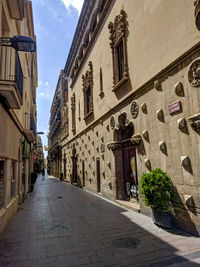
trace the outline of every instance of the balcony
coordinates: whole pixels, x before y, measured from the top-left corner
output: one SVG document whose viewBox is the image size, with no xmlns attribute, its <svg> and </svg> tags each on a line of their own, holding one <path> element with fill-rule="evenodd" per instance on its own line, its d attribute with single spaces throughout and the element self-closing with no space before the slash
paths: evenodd
<svg viewBox="0 0 200 267">
<path fill-rule="evenodd" d="M 33 115 L 34 114 L 30 113 L 30 129 L 26 129 L 24 130 L 24 134 L 25 134 L 28 141 L 29 143 L 30 141 L 30 143 L 34 141 L 36 136 L 36 126 Z"/>
<path fill-rule="evenodd" d="M 0 46 L 0 94 L 5 97 L 11 109 L 12 108 L 18 109 L 20 108 L 22 104 L 23 94 L 23 74 L 22 70 L 18 53 L 11 47 L 7 46 L 3 45 L 5 46 Z"/>
<path fill-rule="evenodd" d="M 24 16 L 24 10 L 25 0 L 7 0 L 10 13 L 11 18 L 14 19 L 19 20 L 23 20 Z"/>
</svg>

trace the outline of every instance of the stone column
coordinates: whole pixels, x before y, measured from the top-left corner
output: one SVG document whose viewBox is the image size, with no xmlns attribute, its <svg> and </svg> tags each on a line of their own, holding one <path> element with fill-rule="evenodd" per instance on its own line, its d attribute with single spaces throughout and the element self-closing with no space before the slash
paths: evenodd
<svg viewBox="0 0 200 267">
<path fill-rule="evenodd" d="M 4 168 L 5 175 L 4 178 L 5 176 L 4 187 L 4 206 L 6 207 L 8 206 L 10 202 L 11 188 L 11 163 L 12 163 L 10 159 L 9 159 L 5 161 Z"/>
</svg>

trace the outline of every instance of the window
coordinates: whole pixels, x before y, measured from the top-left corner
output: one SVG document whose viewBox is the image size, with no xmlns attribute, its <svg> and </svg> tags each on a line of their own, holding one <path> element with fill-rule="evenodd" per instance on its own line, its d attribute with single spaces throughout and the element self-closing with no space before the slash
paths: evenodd
<svg viewBox="0 0 200 267">
<path fill-rule="evenodd" d="M 76 125 L 76 120 L 75 105 L 75 94 L 74 92 L 71 98 L 71 103 L 72 117 L 72 131 L 75 135 Z"/>
<path fill-rule="evenodd" d="M 83 87 L 84 105 L 84 119 L 87 119 L 93 112 L 93 68 L 91 60 L 89 63 L 89 69 L 90 70 L 86 71 L 85 75 L 82 75 Z"/>
<path fill-rule="evenodd" d="M 12 199 L 15 195 L 15 187 L 16 183 L 15 174 L 15 164 L 17 163 L 12 162 L 11 167 L 11 197 Z"/>
<path fill-rule="evenodd" d="M 99 96 L 102 98 L 104 96 L 103 87 L 103 76 L 102 69 L 100 66 L 99 79 L 100 85 L 100 89 Z"/>
<path fill-rule="evenodd" d="M 2 207 L 4 203 L 3 198 L 4 200 L 4 193 L 3 195 L 4 188 L 3 190 L 4 182 L 4 161 L 1 160 L 0 163 L 0 208 Z"/>
<path fill-rule="evenodd" d="M 90 108 L 91 94 L 91 90 L 89 85 L 88 88 L 86 90 L 86 112 L 87 114 L 90 112 Z"/>
<path fill-rule="evenodd" d="M 110 46 L 112 50 L 113 64 L 113 86 L 114 90 L 124 81 L 128 80 L 128 71 L 127 50 L 127 44 L 128 28 L 127 15 L 125 11 L 121 9 L 120 15 L 116 16 L 115 19 L 114 23 L 110 22 L 108 26 L 110 33 Z"/>
</svg>

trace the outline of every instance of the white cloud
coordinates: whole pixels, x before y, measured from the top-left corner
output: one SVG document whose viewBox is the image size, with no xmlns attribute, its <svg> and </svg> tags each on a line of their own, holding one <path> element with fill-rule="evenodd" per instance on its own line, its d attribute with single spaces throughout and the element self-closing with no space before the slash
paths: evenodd
<svg viewBox="0 0 200 267">
<path fill-rule="evenodd" d="M 73 7 L 78 10 L 79 15 L 80 14 L 84 0 L 61 0 L 64 4 L 68 11 L 70 8 L 71 7 Z"/>
<path fill-rule="evenodd" d="M 48 81 L 45 81 L 45 82 L 41 80 L 38 83 L 38 89 L 37 87 L 38 93 L 38 98 L 49 99 L 51 100 L 53 96 L 54 92 L 54 90 L 51 86 Z"/>
</svg>

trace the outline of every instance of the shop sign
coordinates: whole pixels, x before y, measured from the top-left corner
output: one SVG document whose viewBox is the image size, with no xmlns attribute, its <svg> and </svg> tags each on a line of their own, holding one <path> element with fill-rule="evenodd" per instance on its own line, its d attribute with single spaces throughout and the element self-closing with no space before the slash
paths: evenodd
<svg viewBox="0 0 200 267">
<path fill-rule="evenodd" d="M 176 101 L 168 105 L 168 108 L 169 114 L 172 114 L 176 112 L 181 110 L 181 101 Z"/>
</svg>

